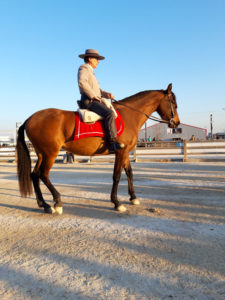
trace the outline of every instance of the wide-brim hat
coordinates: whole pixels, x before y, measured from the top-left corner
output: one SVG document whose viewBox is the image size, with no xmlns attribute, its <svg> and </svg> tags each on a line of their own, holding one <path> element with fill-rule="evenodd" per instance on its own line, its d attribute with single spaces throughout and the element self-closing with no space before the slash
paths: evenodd
<svg viewBox="0 0 225 300">
<path fill-rule="evenodd" d="M 97 50 L 93 49 L 87 49 L 85 52 L 85 54 L 80 54 L 79 57 L 83 59 L 83 58 L 88 57 L 94 57 L 99 59 L 100 60 L 106 59 L 104 58 L 106 57 L 99 55 L 99 54 Z"/>
</svg>

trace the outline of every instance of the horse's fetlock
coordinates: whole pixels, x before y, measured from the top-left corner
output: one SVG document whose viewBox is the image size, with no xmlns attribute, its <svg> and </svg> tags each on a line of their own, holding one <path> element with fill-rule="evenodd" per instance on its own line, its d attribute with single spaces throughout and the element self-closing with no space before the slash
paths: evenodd
<svg viewBox="0 0 225 300">
<path fill-rule="evenodd" d="M 55 213 L 55 209 L 53 207 L 49 206 L 45 206 L 44 209 L 45 213 L 51 214 Z"/>
<path fill-rule="evenodd" d="M 111 199 L 111 201 L 114 205 L 115 209 L 117 209 L 121 204 L 117 199 L 115 200 L 116 199 Z"/>
<path fill-rule="evenodd" d="M 114 203 L 118 202 L 118 201 L 112 198 L 111 197 L 111 202 Z"/>
<path fill-rule="evenodd" d="M 44 207 L 44 205 L 43 201 L 37 201 L 38 207 L 40 208 Z"/>
</svg>

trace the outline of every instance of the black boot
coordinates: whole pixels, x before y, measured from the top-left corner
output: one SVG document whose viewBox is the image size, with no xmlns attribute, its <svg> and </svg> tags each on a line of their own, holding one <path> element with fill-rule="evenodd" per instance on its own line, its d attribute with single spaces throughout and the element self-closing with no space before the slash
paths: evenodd
<svg viewBox="0 0 225 300">
<path fill-rule="evenodd" d="M 112 142 L 111 144 L 110 142 L 109 151 L 110 154 L 116 153 L 114 152 L 116 151 L 124 148 L 126 146 L 124 144 L 120 144 L 117 142 Z"/>
</svg>

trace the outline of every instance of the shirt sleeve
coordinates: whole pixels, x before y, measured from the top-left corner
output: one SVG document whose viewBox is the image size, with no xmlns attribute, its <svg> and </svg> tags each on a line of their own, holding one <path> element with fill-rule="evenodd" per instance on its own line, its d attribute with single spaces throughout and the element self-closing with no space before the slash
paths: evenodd
<svg viewBox="0 0 225 300">
<path fill-rule="evenodd" d="M 91 99 L 97 96 L 94 91 L 89 82 L 89 72 L 88 68 L 82 65 L 79 69 L 78 72 L 78 83 L 80 90 L 81 94 L 85 94 L 86 95 Z"/>
</svg>

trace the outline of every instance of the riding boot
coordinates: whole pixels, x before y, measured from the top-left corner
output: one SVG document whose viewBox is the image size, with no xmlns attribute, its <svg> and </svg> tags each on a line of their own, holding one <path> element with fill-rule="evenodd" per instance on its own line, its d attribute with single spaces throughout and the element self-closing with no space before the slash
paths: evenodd
<svg viewBox="0 0 225 300">
<path fill-rule="evenodd" d="M 115 151 L 119 150 L 124 148 L 125 145 L 121 143 L 115 142 L 111 142 L 109 148 L 109 153 L 111 154 L 115 153 Z"/>
<path fill-rule="evenodd" d="M 105 117 L 105 124 L 107 135 L 107 139 L 109 143 L 109 153 L 111 154 L 115 153 L 115 151 L 119 150 L 123 148 L 124 148 L 124 144 L 120 144 L 116 141 L 117 131 L 115 123 L 115 119 L 113 113 L 111 113 Z"/>
<path fill-rule="evenodd" d="M 117 131 L 115 123 L 115 117 L 113 111 L 104 104 L 96 100 L 92 101 L 86 100 L 86 96 L 81 99 L 88 110 L 93 111 L 98 114 L 104 118 L 104 122 L 106 133 L 106 138 L 109 144 L 109 153 L 114 153 L 118 150 L 124 148 L 124 144 L 120 144 L 116 142 Z"/>
</svg>

